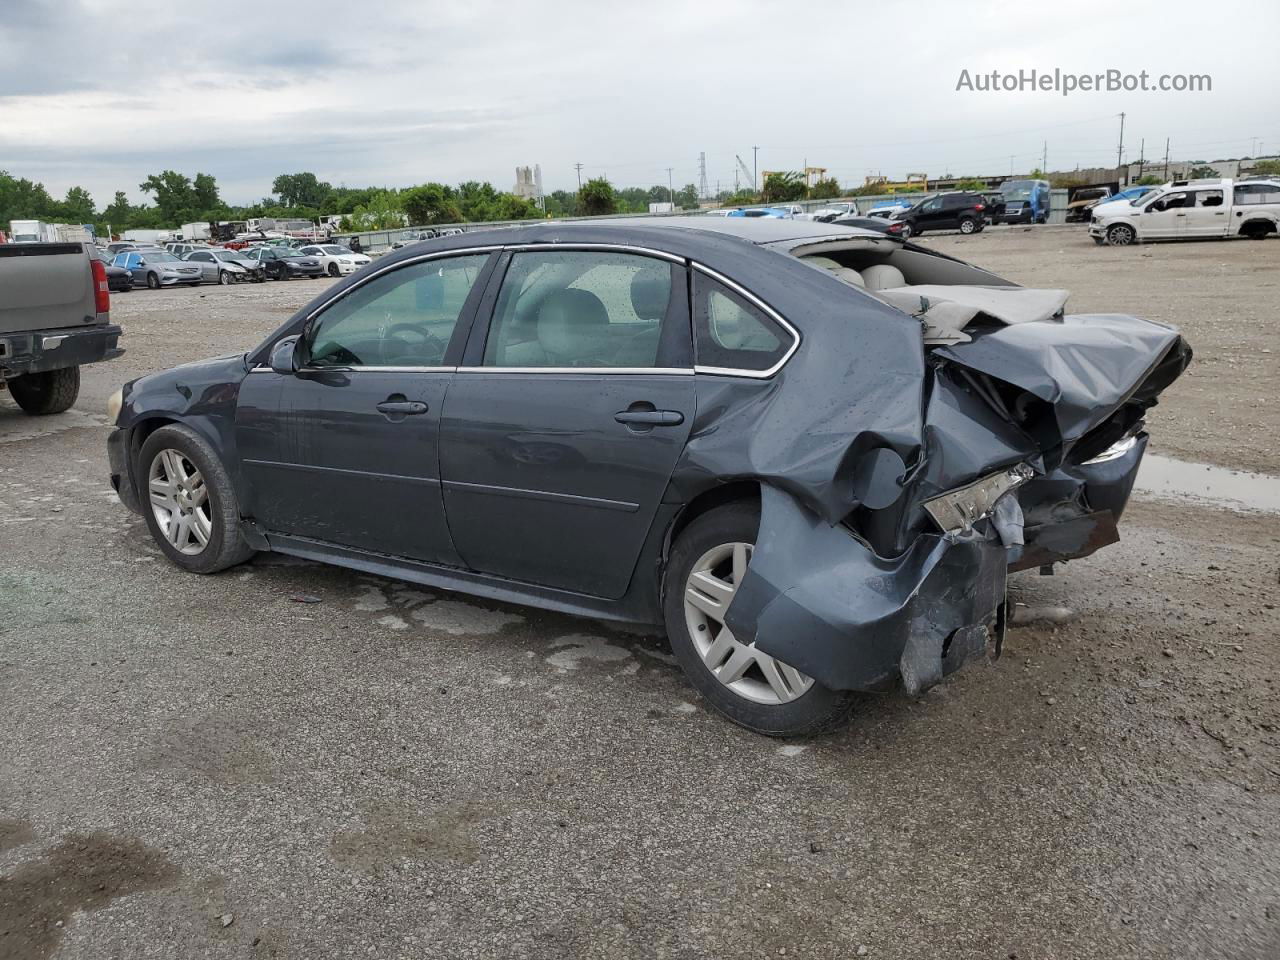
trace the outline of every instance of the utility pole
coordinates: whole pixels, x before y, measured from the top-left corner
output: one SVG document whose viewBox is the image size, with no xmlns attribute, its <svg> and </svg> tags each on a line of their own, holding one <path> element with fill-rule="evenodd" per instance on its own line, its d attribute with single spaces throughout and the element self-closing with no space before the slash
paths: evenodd
<svg viewBox="0 0 1280 960">
<path fill-rule="evenodd" d="M 707 176 L 705 152 L 701 152 L 699 156 L 699 198 L 706 200 L 709 192 Z"/>
<path fill-rule="evenodd" d="M 579 193 L 582 188 L 581 172 L 584 165 L 580 162 L 574 164 L 577 173 L 578 187 Z"/>
<path fill-rule="evenodd" d="M 1163 179 L 1167 182 L 1168 180 L 1169 164 L 1169 158 L 1170 152 L 1169 148 L 1170 142 L 1168 137 L 1166 140 L 1166 149 L 1164 162 Z"/>
<path fill-rule="evenodd" d="M 753 180 L 752 189 L 756 191 L 760 190 L 758 174 L 758 146 L 753 146 Z"/>
<path fill-rule="evenodd" d="M 1122 179 L 1119 176 L 1120 167 L 1122 162 L 1125 113 L 1121 112 L 1119 115 L 1120 121 L 1120 131 L 1118 152 L 1117 159 L 1117 169 L 1118 179 Z M 1127 176 L 1123 179 L 1127 180 Z"/>
<path fill-rule="evenodd" d="M 1140 155 L 1138 163 L 1139 165 L 1139 173 L 1138 180 L 1142 179 L 1145 162 L 1145 138 L 1140 139 Z"/>
<path fill-rule="evenodd" d="M 668 174 L 669 190 L 669 201 L 674 208 L 674 196 L 672 180 L 672 176 L 673 168 L 669 167 L 666 170 Z"/>
</svg>

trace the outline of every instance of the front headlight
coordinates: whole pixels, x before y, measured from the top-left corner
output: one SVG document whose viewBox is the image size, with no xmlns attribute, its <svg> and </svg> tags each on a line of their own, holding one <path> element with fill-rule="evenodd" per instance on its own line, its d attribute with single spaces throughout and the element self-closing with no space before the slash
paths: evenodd
<svg viewBox="0 0 1280 960">
<path fill-rule="evenodd" d="M 1108 462 L 1123 457 L 1137 444 L 1137 435 L 1131 435 L 1122 439 L 1091 459 L 1084 461 L 1082 465 L 1093 465 Z"/>
<path fill-rule="evenodd" d="M 352 264 L 356 262 L 350 258 L 340 257 L 338 262 L 345 264 Z"/>
<path fill-rule="evenodd" d="M 109 422 L 114 425 L 117 421 L 122 408 L 123 400 L 123 389 L 119 388 L 109 396 L 106 406 L 107 414 Z"/>
<path fill-rule="evenodd" d="M 965 486 L 926 501 L 924 507 L 942 531 L 952 534 L 968 532 L 977 522 L 991 515 L 997 500 L 1006 493 L 1019 487 L 1034 476 L 1032 468 L 1025 464 L 1019 464 L 978 479 Z"/>
</svg>

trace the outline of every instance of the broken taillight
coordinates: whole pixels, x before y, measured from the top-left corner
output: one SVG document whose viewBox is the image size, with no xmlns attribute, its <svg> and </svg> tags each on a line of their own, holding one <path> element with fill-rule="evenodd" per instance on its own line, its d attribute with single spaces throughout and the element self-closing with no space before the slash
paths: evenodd
<svg viewBox="0 0 1280 960">
<path fill-rule="evenodd" d="M 1030 480 L 1034 475 L 1032 468 L 1024 463 L 1014 466 L 983 477 L 957 489 L 924 502 L 923 506 L 943 532 L 951 534 L 961 534 L 971 529 L 974 524 L 990 515 L 1000 497 Z"/>
</svg>

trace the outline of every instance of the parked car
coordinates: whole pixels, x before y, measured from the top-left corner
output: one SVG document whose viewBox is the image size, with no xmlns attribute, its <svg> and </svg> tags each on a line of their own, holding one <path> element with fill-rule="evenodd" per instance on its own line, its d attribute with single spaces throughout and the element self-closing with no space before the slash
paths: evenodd
<svg viewBox="0 0 1280 960">
<path fill-rule="evenodd" d="M 186 254 L 182 259 L 186 262 L 193 263 L 199 268 L 202 282 L 227 285 L 252 279 L 251 271 L 230 258 L 228 250 L 226 259 L 219 258 L 214 250 L 206 248 L 195 250 Z M 255 264 L 256 268 L 261 269 L 261 265 Z"/>
<path fill-rule="evenodd" d="M 906 222 L 899 220 L 888 220 L 881 217 L 859 216 L 839 218 L 831 222 L 837 225 L 860 228 L 897 237 L 909 236 Z"/>
<path fill-rule="evenodd" d="M 985 200 L 981 194 L 961 191 L 956 191 L 934 195 L 905 211 L 895 215 L 892 219 L 903 224 L 902 232 L 904 237 L 918 236 L 927 231 L 946 230 L 957 230 L 963 234 L 980 233 L 986 225 Z"/>
<path fill-rule="evenodd" d="M 658 222 L 543 223 L 415 244 L 336 284 L 246 353 L 177 367 L 129 382 L 110 400 L 109 479 L 128 508 L 141 513 L 165 557 L 188 572 L 214 573 L 266 549 L 446 589 L 582 615 L 665 626 L 674 653 L 695 687 L 725 716 L 774 736 L 814 733 L 844 718 L 854 692 L 900 685 L 914 694 L 1002 642 L 1007 573 L 1083 556 L 1118 539 L 1116 527 L 1147 443 L 1143 414 L 1189 362 L 1190 350 L 1171 326 L 1113 314 L 1064 316 L 1065 292 L 1025 290 L 980 268 L 881 236 L 807 221 L 673 216 Z"/>
<path fill-rule="evenodd" d="M 265 268 L 261 262 L 249 256 L 245 251 L 220 248 L 212 248 L 207 251 L 219 262 L 238 265 L 246 271 L 247 275 L 246 279 L 256 282 L 263 282 L 267 279 Z"/>
<path fill-rule="evenodd" d="M 134 250 L 118 253 L 112 263 L 129 271 L 135 283 L 144 283 L 151 289 L 180 284 L 197 285 L 201 282 L 200 270 L 197 266 L 185 263 L 164 250 Z"/>
<path fill-rule="evenodd" d="M 1042 224 L 1047 223 L 1050 214 L 1051 196 L 1051 186 L 1047 180 L 1024 179 L 1007 181 L 1000 186 L 1000 191 L 1004 197 L 1004 208 L 997 219 L 993 218 L 992 223 L 1031 223 Z"/>
<path fill-rule="evenodd" d="M 792 215 L 788 210 L 776 207 L 755 207 L 735 210 L 726 215 L 730 218 L 764 218 L 791 219 Z"/>
<path fill-rule="evenodd" d="M 921 199 L 909 199 L 898 198 L 893 200 L 877 202 L 867 211 L 867 215 L 873 217 L 891 218 L 910 209 Z"/>
<path fill-rule="evenodd" d="M 1280 230 L 1280 179 L 1237 183 L 1230 179 L 1206 179 L 1187 181 L 1175 181 L 1129 204 L 1108 204 L 1095 210 L 1088 231 L 1097 244 L 1121 245 L 1156 240 L 1246 237 L 1261 240 Z"/>
<path fill-rule="evenodd" d="M 1113 191 L 1108 185 L 1099 186 L 1081 187 L 1070 192 L 1065 215 L 1065 222 L 1087 222 L 1090 218 L 1090 211 L 1096 206 L 1113 198 Z"/>
<path fill-rule="evenodd" d="M 266 245 L 253 248 L 247 252 L 249 256 L 263 267 L 267 277 L 274 280 L 287 280 L 299 277 L 321 277 L 326 273 L 317 258 L 304 256 L 290 248 L 270 245 Z"/>
<path fill-rule="evenodd" d="M 855 217 L 859 215 L 856 203 L 852 202 L 839 202 L 828 204 L 815 210 L 809 218 L 815 221 L 820 222 L 832 222 L 843 217 Z"/>
<path fill-rule="evenodd" d="M 121 328 L 111 323 L 107 268 L 92 246 L 81 243 L 0 244 L 0 388 L 7 388 L 11 397 L 27 415 L 60 414 L 73 406 L 79 394 L 81 365 L 112 359 L 124 353 L 118 346 Z"/>
<path fill-rule="evenodd" d="M 181 259 L 185 258 L 187 254 L 199 250 L 206 250 L 210 249 L 209 245 L 200 243 L 180 242 L 168 242 L 164 245 L 164 249 L 168 252 Z"/>
<path fill-rule="evenodd" d="M 352 273 L 373 261 L 367 255 L 355 253 L 348 248 L 338 244 L 307 245 L 298 250 L 304 256 L 315 257 L 329 275 L 335 277 Z"/>
<path fill-rule="evenodd" d="M 109 291 L 116 292 L 130 292 L 133 287 L 133 277 L 129 270 L 114 265 L 112 256 L 101 248 L 93 246 L 88 249 L 89 255 L 102 263 L 107 281 Z"/>
</svg>

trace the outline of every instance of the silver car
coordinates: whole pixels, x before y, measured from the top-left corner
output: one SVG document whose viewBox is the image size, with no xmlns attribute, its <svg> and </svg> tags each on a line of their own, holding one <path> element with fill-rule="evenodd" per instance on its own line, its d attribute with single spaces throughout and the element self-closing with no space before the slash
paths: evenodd
<svg viewBox="0 0 1280 960">
<path fill-rule="evenodd" d="M 118 253 L 113 262 L 115 266 L 127 268 L 133 276 L 135 283 L 144 283 L 152 289 L 184 283 L 193 286 L 201 283 L 201 274 L 198 265 L 186 263 L 164 251 L 156 250 L 137 250 Z"/>
<path fill-rule="evenodd" d="M 192 251 L 183 256 L 183 261 L 197 265 L 200 270 L 202 282 L 226 285 L 232 283 L 251 279 L 251 272 L 233 259 L 221 259 L 217 255 L 228 251 L 217 251 L 205 248 Z"/>
</svg>

